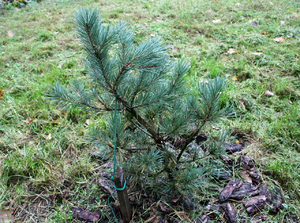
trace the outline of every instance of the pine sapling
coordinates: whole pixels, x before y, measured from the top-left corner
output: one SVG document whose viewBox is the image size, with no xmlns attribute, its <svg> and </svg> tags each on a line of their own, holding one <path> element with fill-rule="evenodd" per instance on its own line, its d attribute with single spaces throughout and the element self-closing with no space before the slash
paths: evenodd
<svg viewBox="0 0 300 223">
<path fill-rule="evenodd" d="M 168 49 L 159 38 L 150 38 L 138 44 L 134 44 L 134 34 L 123 22 L 115 26 L 102 24 L 98 11 L 90 9 L 81 9 L 75 13 L 76 29 L 85 51 L 86 55 L 85 65 L 88 71 L 89 81 L 85 87 L 82 82 L 77 80 L 70 83 L 69 90 L 58 83 L 51 87 L 47 97 L 55 103 L 65 109 L 81 108 L 103 114 L 107 121 L 105 130 L 95 127 L 90 128 L 87 142 L 93 147 L 97 147 L 101 152 L 111 154 L 114 146 L 114 128 L 113 117 L 115 101 L 117 99 L 117 147 L 120 164 L 124 166 L 126 172 L 131 179 L 130 183 L 144 187 L 148 187 L 157 192 L 178 190 L 182 191 L 192 189 L 204 183 L 205 176 L 210 174 L 213 168 L 213 159 L 221 154 L 223 150 L 222 146 L 228 133 L 222 130 L 218 138 L 209 137 L 200 147 L 194 144 L 196 137 L 215 122 L 231 114 L 231 108 L 227 105 L 220 106 L 220 100 L 226 85 L 224 79 L 219 77 L 197 84 L 193 87 L 186 84 L 187 74 L 190 65 L 185 61 L 178 59 L 171 59 L 168 53 Z"/>
</svg>

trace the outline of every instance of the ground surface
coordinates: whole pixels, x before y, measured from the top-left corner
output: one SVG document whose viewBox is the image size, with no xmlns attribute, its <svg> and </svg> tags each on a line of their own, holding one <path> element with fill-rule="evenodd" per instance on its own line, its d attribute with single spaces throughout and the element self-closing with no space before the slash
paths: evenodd
<svg viewBox="0 0 300 223">
<path fill-rule="evenodd" d="M 232 129 L 240 142 L 246 145 L 244 150 L 249 156 L 254 157 L 263 173 L 277 182 L 284 190 L 286 199 L 285 208 L 299 215 L 300 185 L 300 86 L 299 77 L 300 73 L 299 50 L 300 44 L 299 13 L 300 5 L 298 1 L 277 0 L 271 1 L 204 1 L 200 0 L 176 1 L 110 1 L 46 1 L 39 4 L 33 4 L 21 9 L 0 12 L 0 163 L 1 176 L 0 185 L 0 205 L 8 210 L 16 206 L 26 211 L 27 220 L 55 222 L 71 221 L 70 207 L 74 206 L 87 207 L 91 210 L 104 209 L 108 211 L 106 200 L 98 200 L 102 193 L 94 182 L 98 176 L 98 164 L 87 154 L 91 149 L 85 143 L 84 136 L 90 124 L 101 125 L 101 116 L 79 111 L 67 112 L 56 109 L 43 97 L 50 85 L 58 81 L 64 84 L 75 78 L 85 78 L 85 71 L 82 63 L 83 51 L 73 29 L 73 11 L 80 6 L 93 6 L 101 11 L 104 22 L 116 23 L 124 19 L 135 32 L 137 42 L 151 36 L 161 36 L 170 47 L 172 57 L 185 58 L 192 63 L 188 81 L 193 82 L 223 74 L 228 79 L 229 87 L 223 100 L 234 105 L 237 117 L 221 122 L 217 128 L 224 127 Z M 273 222 L 280 222 L 285 210 L 281 214 L 274 217 Z"/>
</svg>

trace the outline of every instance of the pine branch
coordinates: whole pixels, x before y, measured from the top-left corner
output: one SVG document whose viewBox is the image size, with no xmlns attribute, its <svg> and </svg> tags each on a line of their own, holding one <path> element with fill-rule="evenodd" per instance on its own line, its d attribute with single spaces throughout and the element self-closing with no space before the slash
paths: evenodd
<svg viewBox="0 0 300 223">
<path fill-rule="evenodd" d="M 107 88 L 105 85 L 101 84 L 101 87 L 105 89 L 106 91 L 115 95 L 115 91 L 112 90 Z M 97 73 L 95 69 L 93 69 L 93 71 L 97 76 Z"/>
<path fill-rule="evenodd" d="M 162 100 L 156 100 L 151 102 L 138 105 L 132 107 L 133 109 L 136 108 L 147 106 L 151 105 L 152 104 L 160 102 Z"/>
<path fill-rule="evenodd" d="M 93 138 L 93 141 L 99 141 L 108 146 L 109 148 L 114 149 L 114 146 L 110 144 L 110 143 L 105 140 L 100 139 L 102 138 L 95 137 L 93 134 L 92 137 L 89 138 Z M 96 143 L 90 142 L 90 144 L 94 144 Z"/>
<path fill-rule="evenodd" d="M 124 150 L 128 151 L 132 151 L 132 152 L 144 150 L 149 150 L 149 148 L 138 148 L 134 147 L 130 147 L 128 148 L 124 148 Z"/>
<path fill-rule="evenodd" d="M 188 115 L 177 127 L 170 132 L 165 135 L 171 135 L 172 134 L 180 128 L 184 123 L 188 121 L 191 115 Z"/>
<path fill-rule="evenodd" d="M 194 107 L 193 103 L 190 103 L 192 107 L 193 108 L 195 113 L 197 114 L 200 119 L 202 116 L 203 115 L 199 114 L 198 110 Z M 204 112 L 202 108 L 203 114 Z"/>
<path fill-rule="evenodd" d="M 153 78 L 150 82 L 145 85 L 144 84 L 144 88 L 146 88 L 152 84 L 154 82 L 162 76 L 160 75 L 156 76 L 158 77 Z"/>
<path fill-rule="evenodd" d="M 155 131 L 154 131 L 152 126 L 148 123 L 139 115 L 138 114 L 134 108 L 130 107 L 126 101 L 119 96 L 117 96 L 117 98 L 123 105 L 127 111 L 133 115 L 142 126 L 144 126 L 151 135 L 151 136 L 158 145 L 158 146 L 162 144 L 161 140 Z M 163 149 L 161 148 L 160 148 L 161 150 Z"/>
<path fill-rule="evenodd" d="M 190 160 L 182 161 L 178 161 L 178 163 L 188 163 L 193 162 L 206 158 L 210 156 L 212 154 L 207 154 L 202 157 L 200 157 L 196 159 L 194 158 Z"/>
<path fill-rule="evenodd" d="M 99 53 L 96 45 L 95 45 L 91 35 L 89 27 L 87 21 L 85 25 L 85 26 L 88 37 L 91 45 L 94 51 L 94 53 L 98 60 L 99 60 L 100 66 L 101 71 L 106 83 L 111 90 L 113 90 L 113 89 L 106 75 L 106 72 L 105 72 L 103 64 L 102 59 L 99 55 Z"/>
<path fill-rule="evenodd" d="M 130 67 L 130 66 L 133 61 L 146 55 L 145 53 L 140 55 L 141 56 L 135 57 L 134 57 L 126 63 L 125 60 L 125 44 L 122 44 L 122 53 L 123 61 L 123 65 L 117 76 L 114 84 L 113 89 L 116 90 L 116 86 L 119 80 L 119 79 L 124 71 L 127 69 L 134 69 L 139 68 L 137 69 L 150 68 L 155 67 L 155 65 L 142 66 L 136 67 Z"/>
<path fill-rule="evenodd" d="M 143 76 L 142 76 L 139 81 L 139 83 L 138 83 L 136 88 L 134 92 L 131 100 L 130 105 L 133 106 L 133 104 L 137 95 L 140 90 L 140 86 L 141 86 L 143 80 Z"/>
<path fill-rule="evenodd" d="M 211 106 L 212 103 L 214 103 L 215 97 L 213 98 L 211 102 L 211 104 L 210 104 L 207 99 L 203 92 L 201 90 L 200 94 L 201 93 L 205 101 L 207 106 L 209 106 L 209 107 L 208 111 L 209 109 L 208 113 L 207 113 L 205 118 L 208 118 L 210 114 L 212 108 L 212 104 Z"/>
<path fill-rule="evenodd" d="M 140 130 L 147 135 L 151 137 L 152 135 L 147 132 L 143 129 L 135 122 L 131 120 L 130 120 L 132 124 L 138 128 Z"/>
<path fill-rule="evenodd" d="M 139 69 L 152 68 L 157 67 L 154 65 L 146 65 L 148 66 L 143 66 L 131 67 L 131 69 Z"/>
<path fill-rule="evenodd" d="M 208 157 L 212 155 L 213 153 L 209 151 L 208 154 L 207 154 L 202 157 L 196 158 L 198 159 L 192 158 L 194 159 L 179 162 L 177 163 L 181 163 L 194 162 L 198 160 L 200 160 Z M 220 142 L 216 147 L 216 148 L 220 148 L 224 143 L 225 142 L 221 141 Z"/>
<path fill-rule="evenodd" d="M 91 44 L 93 49 L 96 56 L 98 57 L 98 50 L 92 39 L 90 32 L 90 31 L 87 21 L 85 25 L 86 25 L 86 30 L 90 43 Z"/>
<path fill-rule="evenodd" d="M 168 95 L 172 92 L 174 88 L 177 83 L 178 79 L 180 78 L 181 74 L 179 73 L 176 78 L 174 82 L 169 91 L 168 91 L 166 95 Z"/>
<path fill-rule="evenodd" d="M 46 93 L 47 98 L 62 106 L 63 107 L 75 106 L 73 107 L 80 106 L 85 107 L 96 110 L 101 111 L 111 111 L 114 109 L 111 109 L 105 106 L 103 108 L 92 105 L 86 102 L 90 98 L 86 98 L 87 96 L 84 92 L 80 92 L 83 90 L 81 89 L 77 89 L 77 91 L 71 93 L 67 90 L 57 83 L 56 84 L 55 86 L 51 88 L 51 92 L 47 94 Z M 78 98 L 76 94 L 80 96 Z M 77 87 L 79 86 L 75 86 L 73 87 Z"/>
<path fill-rule="evenodd" d="M 101 108 L 93 106 L 83 102 L 73 102 L 74 104 L 78 104 L 83 105 L 89 108 L 102 111 L 113 111 L 114 109 L 105 108 Z"/>
<path fill-rule="evenodd" d="M 106 110 L 107 111 L 113 111 L 116 109 L 114 108 L 108 108 L 103 101 L 102 101 L 97 97 L 94 95 L 94 96 L 100 104 L 102 104 Z M 118 108 L 117 110 L 119 110 Z"/>
<path fill-rule="evenodd" d="M 179 161 L 183 153 L 187 147 L 194 139 L 199 133 L 201 129 L 202 129 L 206 122 L 204 121 L 192 134 L 192 135 L 181 144 L 181 148 L 182 148 L 180 152 L 177 157 L 177 162 Z"/>
<path fill-rule="evenodd" d="M 159 122 L 157 130 L 158 136 L 160 133 L 160 128 L 162 124 L 162 118 L 165 108 L 166 107 L 162 106 L 161 111 L 159 118 Z M 166 139 L 162 140 L 165 141 L 165 140 Z"/>
</svg>

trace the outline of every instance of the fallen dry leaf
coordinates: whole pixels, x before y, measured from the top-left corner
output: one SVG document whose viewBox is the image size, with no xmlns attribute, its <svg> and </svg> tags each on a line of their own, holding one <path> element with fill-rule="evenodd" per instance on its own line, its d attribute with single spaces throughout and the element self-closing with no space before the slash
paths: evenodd
<svg viewBox="0 0 300 223">
<path fill-rule="evenodd" d="M 274 93 L 273 93 L 268 90 L 264 93 L 264 96 L 274 96 Z"/>
<path fill-rule="evenodd" d="M 252 183 L 252 179 L 249 175 L 246 170 L 240 170 L 240 175 L 242 178 L 244 180 L 249 183 Z"/>
<path fill-rule="evenodd" d="M 259 24 L 257 22 L 253 21 L 251 21 L 250 24 L 254 27 L 255 27 Z"/>
<path fill-rule="evenodd" d="M 284 40 L 285 40 L 283 36 L 281 37 L 277 37 L 273 40 L 276 42 L 284 42 Z"/>
<path fill-rule="evenodd" d="M 0 90 L 0 98 L 4 96 L 4 94 L 1 88 Z"/>
<path fill-rule="evenodd" d="M 22 68 L 26 70 L 30 70 L 29 69 L 26 65 L 22 65 Z"/>
<path fill-rule="evenodd" d="M 172 50 L 172 51 L 176 49 L 173 45 L 168 45 L 167 48 Z"/>
<path fill-rule="evenodd" d="M 7 36 L 12 37 L 14 36 L 14 33 L 12 31 L 8 30 L 7 32 Z"/>
<path fill-rule="evenodd" d="M 213 20 L 212 23 L 221 23 L 222 22 L 221 19 L 216 19 L 218 20 Z"/>
<path fill-rule="evenodd" d="M 213 129 L 219 130 L 221 128 L 215 127 L 217 126 L 212 126 Z"/>
<path fill-rule="evenodd" d="M 227 51 L 227 53 L 232 54 L 236 52 L 235 49 L 231 48 Z"/>
<path fill-rule="evenodd" d="M 26 119 L 22 121 L 25 122 L 27 124 L 33 123 L 32 122 L 36 119 L 33 118 L 29 118 L 31 119 Z"/>
<path fill-rule="evenodd" d="M 162 203 L 161 201 L 159 204 L 158 204 L 160 209 L 162 212 L 166 212 L 166 209 Z"/>
<path fill-rule="evenodd" d="M 90 125 L 91 120 L 89 119 L 88 119 L 84 122 L 88 125 Z"/>
<path fill-rule="evenodd" d="M 60 119 L 61 117 L 61 116 L 67 114 L 67 111 L 63 110 L 61 110 Z"/>
</svg>

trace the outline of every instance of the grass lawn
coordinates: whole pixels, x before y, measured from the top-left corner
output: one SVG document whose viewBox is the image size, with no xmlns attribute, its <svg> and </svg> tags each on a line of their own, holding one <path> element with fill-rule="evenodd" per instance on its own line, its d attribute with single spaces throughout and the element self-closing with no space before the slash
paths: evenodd
<svg viewBox="0 0 300 223">
<path fill-rule="evenodd" d="M 103 215 L 110 214 L 106 199 L 99 199 L 102 193 L 96 184 L 99 164 L 87 153 L 92 149 L 86 144 L 85 135 L 91 125 L 103 126 L 103 119 L 101 115 L 78 110 L 64 111 L 57 109 L 44 98 L 48 87 L 58 82 L 66 85 L 73 79 L 87 79 L 86 72 L 82 60 L 85 55 L 74 30 L 73 19 L 74 10 L 80 6 L 97 8 L 102 14 L 104 23 L 115 24 L 123 20 L 135 31 L 135 40 L 138 42 L 152 36 L 159 36 L 169 45 L 171 57 L 184 58 L 192 63 L 188 78 L 188 83 L 193 83 L 218 75 L 225 76 L 230 85 L 222 100 L 234 105 L 236 117 L 224 120 L 217 128 L 225 127 L 232 130 L 240 142 L 245 144 L 244 152 L 255 159 L 258 167 L 266 179 L 280 185 L 285 195 L 284 208 L 279 214 L 271 218 L 266 222 L 281 222 L 287 212 L 300 216 L 300 73 L 300 3 L 296 0 L 260 0 L 220 1 L 188 0 L 184 1 L 172 0 L 134 0 L 125 2 L 120 0 L 52 0 L 37 4 L 33 3 L 22 9 L 0 10 L 0 206 L 5 209 L 18 208 L 18 213 L 23 211 L 27 222 L 70 222 L 72 218 L 71 206 L 86 207 L 90 210 L 104 210 Z M 136 219 L 140 219 L 139 213 L 135 213 Z"/>
</svg>

